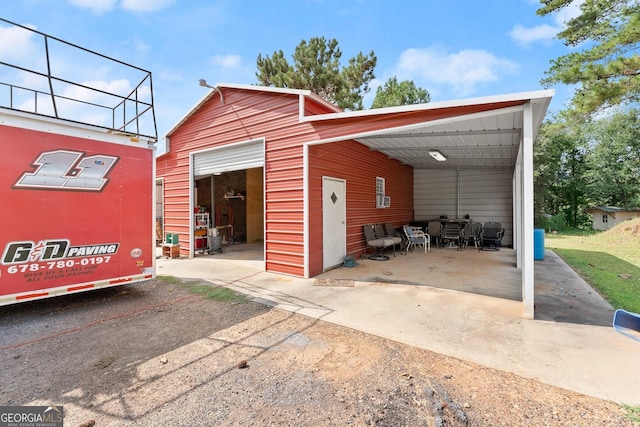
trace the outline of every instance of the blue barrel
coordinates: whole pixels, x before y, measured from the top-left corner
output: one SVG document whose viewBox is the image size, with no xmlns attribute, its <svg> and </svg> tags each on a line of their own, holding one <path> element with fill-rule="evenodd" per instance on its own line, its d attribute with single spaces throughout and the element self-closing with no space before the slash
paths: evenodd
<svg viewBox="0 0 640 427">
<path fill-rule="evenodd" d="M 534 260 L 544 260 L 544 237 L 545 229 L 534 229 Z"/>
</svg>

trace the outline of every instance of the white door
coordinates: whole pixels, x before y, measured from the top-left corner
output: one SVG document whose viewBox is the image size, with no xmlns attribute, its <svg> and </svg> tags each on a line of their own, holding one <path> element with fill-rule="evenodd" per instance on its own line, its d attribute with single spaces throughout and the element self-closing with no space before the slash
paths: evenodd
<svg viewBox="0 0 640 427">
<path fill-rule="evenodd" d="M 346 181 L 340 179 L 328 177 L 323 177 L 322 191 L 323 197 L 323 201 L 322 205 L 323 211 L 322 215 L 323 221 L 323 271 L 342 264 L 346 253 Z"/>
</svg>

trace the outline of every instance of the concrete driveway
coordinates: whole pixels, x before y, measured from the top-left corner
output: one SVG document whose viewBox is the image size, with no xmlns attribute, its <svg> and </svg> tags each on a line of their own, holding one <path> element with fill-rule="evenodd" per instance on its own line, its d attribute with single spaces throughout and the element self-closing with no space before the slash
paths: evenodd
<svg viewBox="0 0 640 427">
<path fill-rule="evenodd" d="M 338 268 L 312 279 L 304 279 L 265 272 L 261 245 L 236 245 L 227 247 L 224 253 L 187 259 L 157 259 L 157 274 L 207 281 L 232 288 L 268 305 L 331 322 L 443 354 L 503 370 L 596 397 L 633 405 L 640 405 L 640 371 L 637 367 L 640 343 L 615 332 L 611 325 L 613 309 L 551 251 L 546 251 L 544 261 L 536 261 L 536 301 L 535 320 L 522 318 L 520 273 L 515 267 L 515 253 L 507 248 L 494 252 L 437 248 L 426 254 L 418 250 L 383 261 L 361 260 L 356 268 Z"/>
</svg>

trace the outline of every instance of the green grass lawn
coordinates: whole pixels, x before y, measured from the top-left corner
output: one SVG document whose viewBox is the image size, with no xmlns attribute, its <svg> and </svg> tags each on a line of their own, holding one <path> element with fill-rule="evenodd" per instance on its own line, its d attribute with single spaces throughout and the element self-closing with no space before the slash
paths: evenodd
<svg viewBox="0 0 640 427">
<path fill-rule="evenodd" d="M 633 312 L 640 313 L 640 220 L 634 220 L 623 223 L 608 231 L 595 234 L 561 234 L 545 234 L 545 247 L 553 250 L 593 287 L 615 308 L 622 308 Z"/>
<path fill-rule="evenodd" d="M 199 295 L 207 299 L 232 303 L 243 303 L 248 301 L 246 297 L 241 294 L 224 287 L 215 286 L 205 282 L 195 281 L 184 281 L 172 276 L 167 276 L 161 275 L 156 277 L 167 283 L 183 288 L 191 293 Z"/>
</svg>

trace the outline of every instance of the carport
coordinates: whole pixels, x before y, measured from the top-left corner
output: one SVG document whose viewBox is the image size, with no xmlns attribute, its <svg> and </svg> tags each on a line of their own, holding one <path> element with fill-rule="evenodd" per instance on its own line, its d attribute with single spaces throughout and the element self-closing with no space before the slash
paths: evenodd
<svg viewBox="0 0 640 427">
<path fill-rule="evenodd" d="M 482 222 L 497 220 L 505 225 L 506 231 L 503 243 L 512 247 L 516 255 L 516 266 L 521 272 L 524 315 L 529 318 L 534 317 L 533 154 L 533 143 L 553 95 L 554 91 L 537 91 L 457 101 L 424 104 L 418 107 L 432 111 L 436 117 L 442 113 L 443 117 L 416 124 L 349 135 L 347 137 L 389 157 L 412 167 L 414 172 L 413 180 L 414 220 L 427 220 L 447 211 L 458 219 L 469 214 Z M 342 118 L 365 120 L 380 113 L 374 110 L 308 117 L 308 121 L 329 120 L 336 121 Z M 415 106 L 384 109 L 388 113 L 399 113 L 417 110 Z M 467 113 L 467 108 L 482 105 L 486 111 Z M 337 139 L 328 139 L 316 143 L 332 142 Z M 509 199 L 505 203 L 505 191 Z"/>
</svg>

